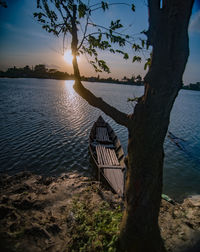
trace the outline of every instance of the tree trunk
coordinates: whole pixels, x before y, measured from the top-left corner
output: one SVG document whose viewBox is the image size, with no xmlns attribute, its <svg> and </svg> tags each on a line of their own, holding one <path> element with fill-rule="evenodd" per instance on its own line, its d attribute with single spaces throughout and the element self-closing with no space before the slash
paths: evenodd
<svg viewBox="0 0 200 252">
<path fill-rule="evenodd" d="M 176 97 L 182 85 L 182 77 L 189 53 L 187 30 L 193 2 L 194 1 L 184 0 L 163 1 L 163 8 L 160 10 L 160 0 L 149 1 L 150 18 L 149 16 L 150 25 L 148 33 L 149 42 L 153 47 L 152 64 L 145 78 L 145 91 L 144 96 L 140 98 L 138 103 L 135 108 L 131 125 L 129 129 L 128 156 L 128 166 L 126 186 L 126 196 L 125 209 L 121 226 L 120 243 L 122 251 L 140 252 L 151 251 L 165 251 L 158 225 L 158 219 L 162 189 L 163 161 L 164 157 L 163 144 L 167 132 L 171 110 Z"/>
<path fill-rule="evenodd" d="M 89 104 L 100 109 L 120 124 L 127 127 L 129 132 L 128 151 L 128 161 L 125 198 L 125 209 L 122 222 L 120 236 L 120 247 L 122 251 L 131 252 L 144 252 L 149 251 L 156 252 L 165 250 L 158 225 L 158 218 L 162 191 L 163 163 L 164 156 L 163 145 L 165 137 L 167 132 L 171 110 L 176 97 L 182 85 L 182 78 L 189 53 L 187 30 L 193 4 L 193 0 L 162 0 L 163 5 L 160 9 L 161 0 L 149 0 L 149 28 L 147 35 L 149 44 L 153 46 L 152 62 L 149 71 L 145 77 L 145 90 L 144 94 L 139 100 L 135 108 L 133 116 L 129 116 L 106 103 L 102 99 L 95 96 L 87 89 L 81 83 L 79 70 L 76 58 L 78 41 L 77 37 L 76 16 L 76 10 L 75 6 L 73 7 L 72 30 L 72 46 L 74 74 L 76 78 L 74 88 Z"/>
<path fill-rule="evenodd" d="M 147 97 L 150 93 L 152 97 L 146 98 L 139 102 L 135 109 L 134 117 L 132 126 L 129 130 L 128 155 L 128 166 L 126 186 L 126 197 L 125 209 L 121 229 L 121 245 L 124 251 L 165 251 L 158 225 L 158 218 L 162 191 L 163 159 L 164 157 L 163 144 L 169 122 L 169 116 L 172 105 L 169 107 L 169 99 L 172 103 L 174 101 L 177 92 L 172 93 L 160 92 L 154 94 L 152 99 L 153 89 L 146 83 L 146 91 Z M 173 95 L 174 99 L 170 97 Z"/>
</svg>

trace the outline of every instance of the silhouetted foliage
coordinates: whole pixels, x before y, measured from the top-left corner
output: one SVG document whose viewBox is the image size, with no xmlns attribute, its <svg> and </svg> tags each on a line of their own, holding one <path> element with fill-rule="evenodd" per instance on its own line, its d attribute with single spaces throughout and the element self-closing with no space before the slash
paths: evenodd
<svg viewBox="0 0 200 252">
<path fill-rule="evenodd" d="M 0 71 L 0 77 L 19 78 L 37 78 L 56 79 L 62 79 L 64 80 L 73 79 L 73 75 L 67 74 L 69 73 L 59 71 L 55 69 L 47 69 L 45 65 L 43 64 L 39 64 L 34 67 L 30 68 L 28 65 L 22 68 L 18 68 L 15 66 L 12 68 L 8 68 L 7 71 Z"/>
<path fill-rule="evenodd" d="M 5 71 L 0 71 L 0 77 L 19 78 L 38 78 L 53 79 L 70 80 L 74 79 L 74 75 L 73 74 L 69 74 L 65 72 L 58 71 L 57 69 L 50 69 L 46 68 L 45 64 L 39 64 L 34 67 L 31 68 L 30 66 L 26 65 L 26 66 L 22 68 L 17 68 L 15 65 L 13 68 L 9 68 Z M 80 80 L 92 82 L 111 83 L 115 84 L 132 85 L 138 85 L 136 86 L 144 85 L 141 75 L 138 81 L 138 76 L 137 78 L 133 76 L 131 78 L 125 77 L 121 80 L 110 77 L 108 78 L 102 78 L 101 79 L 99 75 L 97 77 L 93 76 L 89 77 L 82 76 Z"/>
<path fill-rule="evenodd" d="M 4 7 L 5 8 L 9 7 L 7 6 L 7 2 L 6 1 L 2 1 L 0 0 L 0 6 Z"/>
<path fill-rule="evenodd" d="M 183 89 L 189 90 L 200 91 L 200 82 L 196 82 L 196 84 L 190 83 L 189 85 L 185 86 L 183 86 Z"/>
<path fill-rule="evenodd" d="M 132 48 L 137 55 L 143 49 L 148 49 L 148 45 L 144 39 L 140 39 L 137 44 L 135 38 L 128 34 L 123 33 L 121 29 L 123 26 L 120 19 L 112 20 L 107 26 L 103 26 L 94 22 L 91 18 L 95 11 L 100 9 L 104 12 L 110 9 L 110 6 L 115 5 L 124 5 L 134 12 L 136 6 L 129 1 L 113 2 L 111 3 L 103 1 L 99 1 L 99 3 L 90 3 L 90 1 L 70 0 L 65 1 L 63 0 L 37 0 L 37 7 L 39 11 L 34 13 L 34 17 L 42 24 L 42 28 L 48 32 L 56 36 L 63 36 L 63 47 L 65 47 L 65 37 L 69 35 L 72 36 L 73 40 L 77 42 L 76 50 L 72 53 L 75 55 L 83 54 L 87 55 L 88 60 L 96 72 L 100 72 L 104 71 L 110 74 L 110 69 L 106 62 L 99 58 L 99 52 L 105 50 L 113 54 L 121 54 L 124 60 L 129 59 L 129 55 L 126 51 L 125 45 L 129 44 Z M 134 55 L 133 62 L 137 61 L 141 62 L 141 56 Z M 146 59 L 148 63 L 150 59 Z M 74 36 L 75 32 L 78 35 Z"/>
</svg>

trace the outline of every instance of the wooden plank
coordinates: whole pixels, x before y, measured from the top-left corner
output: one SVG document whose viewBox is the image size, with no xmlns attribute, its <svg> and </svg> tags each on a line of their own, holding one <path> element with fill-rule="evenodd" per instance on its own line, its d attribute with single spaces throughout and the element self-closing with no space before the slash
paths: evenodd
<svg viewBox="0 0 200 252">
<path fill-rule="evenodd" d="M 115 158 L 114 157 L 113 150 L 110 149 L 110 151 L 109 149 L 110 155 L 112 159 L 112 165 L 116 165 Z"/>
<path fill-rule="evenodd" d="M 110 185 L 115 191 L 117 193 L 122 196 L 124 192 L 123 193 L 124 187 L 124 175 L 122 171 L 118 169 L 110 170 L 112 169 L 106 169 L 105 167 L 104 171 L 104 175 Z"/>
<path fill-rule="evenodd" d="M 100 163 L 100 165 L 103 164 L 102 159 L 102 155 L 101 157 L 99 146 L 96 146 L 97 160 L 99 165 Z"/>
<path fill-rule="evenodd" d="M 123 196 L 124 190 L 124 173 L 122 171 L 118 170 L 117 169 L 114 173 L 114 175 L 118 184 L 118 187 L 122 194 Z"/>
<path fill-rule="evenodd" d="M 124 180 L 124 176 L 123 176 L 123 179 L 122 180 L 120 176 L 119 177 L 117 173 L 120 171 L 117 172 L 115 171 L 114 176 L 115 176 L 115 179 L 119 187 L 121 188 L 121 190 L 124 190 L 122 189 L 123 181 Z M 121 171 L 122 172 L 122 171 Z M 121 174 L 120 175 L 121 175 Z M 123 174 L 124 175 L 124 174 Z"/>
<path fill-rule="evenodd" d="M 107 147 L 106 149 L 107 154 L 109 161 L 109 165 L 112 165 L 112 160 L 109 149 Z"/>
<path fill-rule="evenodd" d="M 110 148 L 105 148 L 104 146 L 98 145 L 97 147 L 96 145 L 97 160 L 99 164 L 100 165 L 115 166 L 119 166 L 120 164 L 117 158 L 116 154 L 114 150 Z"/>
<path fill-rule="evenodd" d="M 112 165 L 112 161 L 110 156 L 109 153 L 109 149 L 106 148 L 106 154 L 108 158 L 108 164 L 111 165 Z"/>
<path fill-rule="evenodd" d="M 97 141 L 110 141 L 109 138 L 107 127 L 97 127 L 96 130 L 96 137 Z"/>
<path fill-rule="evenodd" d="M 107 164 L 108 165 L 109 164 L 108 159 L 106 153 L 105 149 L 106 151 L 105 147 L 101 146 L 101 150 L 103 157 L 104 162 L 102 162 L 106 165 Z"/>
<path fill-rule="evenodd" d="M 103 164 L 105 165 L 109 165 L 108 158 L 106 154 L 106 148 L 102 146 L 100 147 L 103 158 Z"/>
<path fill-rule="evenodd" d="M 111 165 L 114 165 L 114 161 L 112 155 L 112 153 L 110 149 L 108 149 L 110 158 L 111 160 Z"/>
<path fill-rule="evenodd" d="M 113 165 L 117 164 L 115 162 L 114 153 L 113 155 L 113 150 L 109 150 L 110 154 L 112 158 L 112 165 Z"/>
<path fill-rule="evenodd" d="M 102 168 L 111 169 L 117 169 L 124 170 L 125 167 L 123 166 L 119 166 L 121 165 L 117 166 L 119 165 L 101 165 Z"/>
<path fill-rule="evenodd" d="M 105 164 L 106 164 L 106 158 L 102 148 L 102 146 L 100 146 L 100 151 L 102 158 L 102 163 Z"/>
<path fill-rule="evenodd" d="M 108 164 L 107 156 L 106 155 L 105 151 L 105 147 L 101 146 L 99 146 L 100 151 L 103 161 L 104 166 L 105 165 Z"/>
<path fill-rule="evenodd" d="M 113 149 L 109 149 L 110 151 L 110 155 L 112 155 L 113 163 L 113 165 L 119 165 L 119 162 L 116 155 L 115 151 Z"/>
</svg>

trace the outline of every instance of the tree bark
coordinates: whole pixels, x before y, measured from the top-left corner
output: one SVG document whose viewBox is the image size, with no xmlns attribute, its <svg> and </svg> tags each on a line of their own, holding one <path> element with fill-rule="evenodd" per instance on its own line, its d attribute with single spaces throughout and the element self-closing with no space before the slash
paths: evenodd
<svg viewBox="0 0 200 252">
<path fill-rule="evenodd" d="M 149 0 L 150 14 L 149 18 L 150 24 L 148 34 L 148 41 L 153 47 L 152 64 L 145 78 L 145 93 L 136 106 L 134 112 L 134 116 L 129 131 L 128 154 L 128 166 L 126 186 L 126 196 L 125 209 L 121 226 L 120 243 L 122 251 L 140 252 L 147 251 L 165 251 L 164 245 L 160 235 L 160 231 L 158 225 L 158 219 L 162 189 L 163 161 L 164 157 L 163 144 L 168 128 L 171 110 L 176 97 L 182 85 L 182 77 L 189 53 L 187 30 L 193 2 L 192 0 L 182 0 L 164 1 L 164 5 L 162 9 L 158 6 L 159 0 Z"/>
</svg>

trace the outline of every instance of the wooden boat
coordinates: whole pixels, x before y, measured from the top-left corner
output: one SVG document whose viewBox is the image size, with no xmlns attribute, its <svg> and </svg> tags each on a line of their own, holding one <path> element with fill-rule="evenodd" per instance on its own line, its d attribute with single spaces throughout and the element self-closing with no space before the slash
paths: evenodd
<svg viewBox="0 0 200 252">
<path fill-rule="evenodd" d="M 123 197 L 124 193 L 125 177 L 125 171 L 124 152 L 117 136 L 109 124 L 100 116 L 97 120 L 93 125 L 90 133 L 89 140 L 89 149 L 91 156 L 93 162 L 97 168 L 98 174 L 98 180 L 103 177 L 107 182 L 112 189 L 119 195 Z"/>
</svg>

